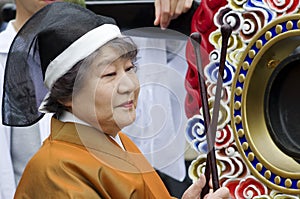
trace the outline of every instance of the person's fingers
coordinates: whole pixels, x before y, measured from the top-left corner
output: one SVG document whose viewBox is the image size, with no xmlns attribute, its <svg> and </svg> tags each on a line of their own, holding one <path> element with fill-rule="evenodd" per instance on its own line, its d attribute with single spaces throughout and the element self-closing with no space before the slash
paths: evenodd
<svg viewBox="0 0 300 199">
<path fill-rule="evenodd" d="M 226 187 L 222 187 L 220 188 L 213 193 L 210 193 L 208 194 L 203 198 L 208 199 L 229 199 L 231 198 L 230 195 L 229 189 Z"/>
<path fill-rule="evenodd" d="M 172 2 L 169 0 L 162 0 L 161 2 L 161 6 L 160 21 L 160 25 L 162 29 L 163 29 L 167 28 L 170 22 L 171 18 L 171 6 Z"/>
<path fill-rule="evenodd" d="M 177 8 L 178 4 L 181 0 L 169 0 L 171 1 L 170 4 L 170 15 L 169 20 L 170 22 L 173 18 L 175 14 L 175 12 Z"/>
<path fill-rule="evenodd" d="M 159 25 L 160 21 L 161 6 L 161 0 L 155 0 L 154 4 L 155 8 L 155 16 L 154 25 Z"/>
<path fill-rule="evenodd" d="M 200 198 L 200 194 L 202 190 L 205 185 L 206 180 L 204 175 L 202 175 L 204 174 L 200 175 L 199 179 L 188 188 L 184 193 L 182 197 L 182 199 L 193 199 Z"/>
<path fill-rule="evenodd" d="M 170 0 L 155 0 L 155 16 L 154 25 L 159 25 L 160 23 L 160 27 L 163 29 L 166 29 L 169 24 L 171 19 L 170 18 L 170 7 L 171 3 Z"/>
<path fill-rule="evenodd" d="M 192 7 L 193 0 L 185 0 L 185 1 L 182 12 L 185 13 Z"/>
<path fill-rule="evenodd" d="M 185 2 L 185 0 L 178 0 L 177 3 L 176 8 L 175 8 L 173 16 L 170 18 L 175 19 L 178 17 L 178 16 L 182 14 Z"/>
<path fill-rule="evenodd" d="M 159 25 L 160 23 L 160 27 L 163 29 L 166 29 L 170 23 L 171 20 L 176 18 L 183 13 L 187 12 L 191 7 L 193 2 L 193 0 L 155 0 L 155 16 L 154 25 Z"/>
<path fill-rule="evenodd" d="M 229 199 L 230 197 L 230 193 L 228 188 L 226 187 L 223 187 L 219 188 L 216 192 L 215 190 L 214 195 L 217 199 L 218 197 L 220 198 L 224 198 Z"/>
<path fill-rule="evenodd" d="M 178 0 L 176 8 L 174 13 L 172 17 L 172 19 L 176 19 L 177 17 L 183 13 L 185 13 L 191 8 L 193 1 L 194 0 Z"/>
</svg>

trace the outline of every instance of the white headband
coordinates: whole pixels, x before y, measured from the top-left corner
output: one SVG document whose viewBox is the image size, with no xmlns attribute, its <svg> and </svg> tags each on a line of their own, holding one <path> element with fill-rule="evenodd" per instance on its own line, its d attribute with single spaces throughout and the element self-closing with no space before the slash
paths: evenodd
<svg viewBox="0 0 300 199">
<path fill-rule="evenodd" d="M 91 54 L 100 47 L 109 41 L 113 39 L 121 36 L 121 32 L 117 26 L 112 24 L 104 24 L 86 33 L 73 43 L 52 61 L 51 61 L 46 70 L 44 83 L 48 89 L 51 89 L 54 83 L 61 77 L 69 70 L 78 62 Z"/>
</svg>

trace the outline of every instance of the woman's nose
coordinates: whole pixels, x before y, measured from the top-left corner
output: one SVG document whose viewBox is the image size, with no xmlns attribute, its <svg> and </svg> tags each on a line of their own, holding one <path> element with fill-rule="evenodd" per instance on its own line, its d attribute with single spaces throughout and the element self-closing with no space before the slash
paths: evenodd
<svg viewBox="0 0 300 199">
<path fill-rule="evenodd" d="M 120 80 L 118 89 L 119 93 L 125 93 L 132 92 L 136 89 L 138 88 L 138 80 L 136 75 L 135 74 L 131 74 L 129 75 L 125 73 L 121 78 Z"/>
</svg>

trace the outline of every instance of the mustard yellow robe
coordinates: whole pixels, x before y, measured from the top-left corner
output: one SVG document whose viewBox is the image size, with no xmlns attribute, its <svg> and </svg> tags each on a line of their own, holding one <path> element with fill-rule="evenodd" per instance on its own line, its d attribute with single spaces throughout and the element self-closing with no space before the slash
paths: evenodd
<svg viewBox="0 0 300 199">
<path fill-rule="evenodd" d="M 113 198 L 117 199 L 128 198 L 146 199 L 147 198 L 159 198 L 166 199 L 171 197 L 160 178 L 135 145 L 125 134 L 119 133 L 120 138 L 126 150 L 121 149 L 110 137 L 90 127 L 78 124 L 67 122 L 65 123 L 52 118 L 51 134 L 45 141 L 40 149 L 29 162 L 24 172 L 16 191 L 15 198 L 45 199 L 46 198 L 62 199 L 69 198 L 84 198 L 88 199 L 99 198 Z"/>
</svg>

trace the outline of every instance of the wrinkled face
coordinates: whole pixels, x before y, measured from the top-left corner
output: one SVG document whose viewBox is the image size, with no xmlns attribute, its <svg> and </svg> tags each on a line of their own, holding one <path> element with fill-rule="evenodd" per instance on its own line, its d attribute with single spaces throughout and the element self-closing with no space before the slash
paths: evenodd
<svg viewBox="0 0 300 199">
<path fill-rule="evenodd" d="M 73 114 L 82 120 L 90 124 L 94 127 L 106 133 L 114 136 L 124 127 L 134 122 L 136 115 L 136 108 L 139 91 L 139 82 L 136 75 L 134 66 L 131 60 L 115 57 L 112 49 L 109 48 L 104 50 L 101 56 L 96 57 L 87 73 L 86 77 L 80 90 L 73 96 L 72 109 Z"/>
</svg>

